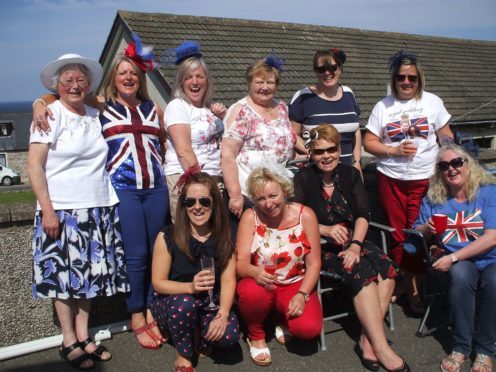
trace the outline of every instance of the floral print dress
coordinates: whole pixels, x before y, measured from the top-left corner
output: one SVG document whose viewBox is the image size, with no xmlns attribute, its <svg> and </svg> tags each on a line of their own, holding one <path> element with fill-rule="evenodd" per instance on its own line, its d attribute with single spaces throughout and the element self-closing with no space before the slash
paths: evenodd
<svg viewBox="0 0 496 372">
<path fill-rule="evenodd" d="M 342 278 L 344 285 L 348 288 L 351 293 L 352 297 L 356 296 L 364 287 L 373 282 L 377 282 L 379 274 L 382 279 L 395 278 L 399 273 L 399 268 L 390 258 L 376 246 L 369 241 L 365 241 L 360 252 L 360 261 L 347 270 L 343 269 L 343 259 L 338 257 L 338 253 L 343 250 L 342 246 L 329 242 L 321 247 L 323 256 L 322 265 L 322 269 L 330 274 L 331 278 L 336 275 Z M 335 186 L 334 192 L 330 196 L 322 187 L 322 197 L 327 209 L 329 226 L 340 224 L 352 230 L 355 220 L 353 213 L 347 201 L 338 186 L 339 182 L 337 173 L 332 180 Z"/>
<path fill-rule="evenodd" d="M 247 195 L 246 181 L 253 170 L 258 167 L 263 166 L 284 172 L 287 176 L 292 178 L 292 173 L 285 169 L 285 165 L 293 157 L 293 149 L 296 142 L 296 136 L 293 130 L 289 119 L 287 106 L 282 102 L 278 102 L 279 118 L 272 120 L 267 120 L 257 113 L 248 103 L 247 99 L 243 98 L 236 104 L 232 107 L 241 106 L 240 110 L 228 130 L 225 132 L 224 137 L 242 142 L 242 146 L 236 160 L 238 168 L 240 185 L 241 189 L 243 195 Z M 226 118 L 230 116 L 228 112 Z"/>
</svg>

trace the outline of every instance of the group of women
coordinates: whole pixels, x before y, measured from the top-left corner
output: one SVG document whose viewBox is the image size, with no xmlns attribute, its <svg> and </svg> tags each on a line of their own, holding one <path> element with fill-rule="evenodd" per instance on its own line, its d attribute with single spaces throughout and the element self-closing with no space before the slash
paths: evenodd
<svg viewBox="0 0 496 372">
<path fill-rule="evenodd" d="M 125 291 L 133 331 L 142 347 L 156 349 L 170 337 L 178 353 L 174 367 L 179 371 L 193 371 L 196 355 L 209 353 L 211 346 L 230 347 L 239 340 L 239 320 L 231 308 L 236 297 L 240 316 L 247 327 L 250 356 L 256 365 L 270 365 L 271 356 L 266 344 L 264 320 L 275 312 L 275 340 L 284 344 L 292 338 L 314 339 L 322 330 L 322 310 L 315 292 L 321 269 L 338 273 L 349 291 L 363 330 L 355 350 L 368 370 L 409 371 L 408 364 L 390 348 L 382 324 L 401 268 L 410 274 L 408 284 L 417 272 L 411 256 L 402 254 L 402 233 L 394 235 L 393 261 L 365 240 L 370 214 L 360 166 L 361 142 L 359 119 L 360 109 L 350 88 L 338 84 L 347 55 L 337 48 L 317 51 L 312 64 L 318 83 L 296 92 L 289 107 L 275 98 L 284 64 L 274 53 L 247 68 L 248 95 L 227 109 L 222 104 L 213 102 L 213 81 L 198 44 L 189 40 L 175 49 L 176 77 L 172 99 L 163 115 L 147 94 L 145 73 L 154 67 L 153 59 L 136 35 L 103 83 L 103 97 L 88 97 L 88 93 L 97 86 L 102 73 L 98 63 L 80 56 L 63 56 L 43 69 L 43 84 L 58 95 L 36 100 L 34 114 L 36 130 L 32 132 L 29 159 L 29 175 L 39 203 L 35 221 L 33 294 L 53 298 L 64 336 L 60 354 L 72 365 L 83 370 L 94 367 L 94 361 L 109 361 L 111 354 L 88 337 L 88 317 L 90 298 Z M 414 223 L 431 174 L 435 172 L 436 138 L 453 137 L 447 123 L 450 118 L 439 98 L 423 90 L 423 72 L 414 54 L 401 52 L 392 57 L 390 65 L 392 94 L 376 105 L 366 127 L 365 148 L 378 157 L 378 179 L 385 216 L 398 232 Z M 470 353 L 470 339 L 441 363 L 444 370 L 456 370 Z M 284 168 L 295 152 L 309 156 L 311 165 L 293 175 Z M 491 344 L 474 347 L 480 355 L 474 364 L 476 372 L 491 366 Z M 438 173 L 448 163 L 448 175 L 440 174 L 438 188 L 449 184 L 458 165 L 443 158 L 436 167 Z M 459 261 L 475 256 L 469 248 L 466 254 L 457 256 Z M 480 252 L 492 252 L 488 237 Z M 413 304 L 415 285 L 408 286 Z M 46 114 L 51 116 L 49 129 L 44 123 Z M 168 213 L 174 223 L 165 227 Z"/>
</svg>

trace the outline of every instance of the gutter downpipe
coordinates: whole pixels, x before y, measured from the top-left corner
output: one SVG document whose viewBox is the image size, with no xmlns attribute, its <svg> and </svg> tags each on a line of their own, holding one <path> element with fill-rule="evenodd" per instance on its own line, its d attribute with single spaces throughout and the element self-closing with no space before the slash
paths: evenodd
<svg viewBox="0 0 496 372">
<path fill-rule="evenodd" d="M 62 334 L 53 336 L 27 342 L 0 348 L 0 361 L 48 349 L 58 347 L 62 344 Z M 129 321 L 120 321 L 122 322 L 113 323 L 106 326 L 102 326 L 91 328 L 89 331 L 89 335 L 94 339 L 97 344 L 100 342 L 111 338 L 113 334 L 130 331 Z"/>
</svg>

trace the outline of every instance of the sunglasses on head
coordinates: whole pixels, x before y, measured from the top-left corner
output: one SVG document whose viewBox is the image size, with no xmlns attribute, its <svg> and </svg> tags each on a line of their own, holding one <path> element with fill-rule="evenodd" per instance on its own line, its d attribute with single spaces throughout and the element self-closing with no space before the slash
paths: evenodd
<svg viewBox="0 0 496 372">
<path fill-rule="evenodd" d="M 333 146 L 323 149 L 313 149 L 311 150 L 312 154 L 317 155 L 322 155 L 326 152 L 330 154 L 335 154 L 339 149 L 339 147 L 337 146 Z"/>
<path fill-rule="evenodd" d="M 418 80 L 418 76 L 416 75 L 409 75 L 397 74 L 396 77 L 396 81 L 400 82 L 404 82 L 407 78 L 408 80 L 408 81 L 412 83 L 416 83 Z"/>
<path fill-rule="evenodd" d="M 459 157 L 457 158 L 455 158 L 448 162 L 449 161 L 442 161 L 437 164 L 438 169 L 443 172 L 447 171 L 451 165 L 454 169 L 456 169 L 461 168 L 463 165 L 465 161 L 463 158 Z"/>
<path fill-rule="evenodd" d="M 323 65 L 318 65 L 315 67 L 315 71 L 322 74 L 329 70 L 330 73 L 334 73 L 338 70 L 339 66 L 340 65 L 336 64 L 329 63 L 326 61 L 324 61 Z"/>
<path fill-rule="evenodd" d="M 207 208 L 211 207 L 212 203 L 212 201 L 210 198 L 206 197 L 200 197 L 199 199 L 193 198 L 185 198 L 184 201 L 184 205 L 189 208 L 193 207 L 197 202 L 198 201 L 201 206 L 205 208 Z"/>
</svg>

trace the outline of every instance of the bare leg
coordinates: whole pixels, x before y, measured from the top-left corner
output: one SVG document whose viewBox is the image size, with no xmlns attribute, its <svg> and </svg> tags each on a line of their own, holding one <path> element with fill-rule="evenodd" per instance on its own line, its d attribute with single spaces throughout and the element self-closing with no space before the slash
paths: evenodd
<svg viewBox="0 0 496 372">
<path fill-rule="evenodd" d="M 395 281 L 392 279 L 387 279 L 383 280 L 379 275 L 379 282 L 376 287 L 380 303 L 382 319 L 383 319 L 387 313 L 391 299 L 395 286 Z M 377 358 L 369 341 L 364 332 L 363 331 L 359 341 L 359 344 L 362 350 L 364 357 L 372 360 L 376 360 Z"/>
<path fill-rule="evenodd" d="M 82 341 L 86 340 L 89 336 L 88 330 L 90 309 L 91 307 L 91 300 L 87 299 L 78 299 L 74 301 L 76 305 L 75 310 L 75 314 L 76 332 L 78 341 Z M 97 345 L 94 343 L 90 343 L 85 347 L 84 351 L 90 354 L 97 349 Z M 101 359 L 105 361 L 111 359 L 111 354 L 107 351 L 102 353 Z"/>
<path fill-rule="evenodd" d="M 146 320 L 144 312 L 138 312 L 132 313 L 131 320 L 131 326 L 133 330 L 138 329 L 143 327 L 147 327 Z M 160 344 L 160 343 L 156 341 L 149 335 L 147 331 L 135 336 L 140 344 L 146 347 L 154 347 Z"/>
<path fill-rule="evenodd" d="M 63 336 L 63 346 L 66 347 L 70 346 L 77 342 L 77 338 L 75 330 L 73 324 L 74 320 L 75 300 L 73 299 L 61 300 L 63 299 L 55 299 L 53 302 L 61 327 Z M 81 348 L 77 348 L 68 354 L 67 357 L 68 360 L 73 360 L 86 353 Z M 92 360 L 85 360 L 80 366 L 84 368 L 88 368 L 95 364 Z"/>
<path fill-rule="evenodd" d="M 393 369 L 402 366 L 402 360 L 388 345 L 384 330 L 383 321 L 383 312 L 381 308 L 381 300 L 380 302 L 378 287 L 375 283 L 371 283 L 363 288 L 353 299 L 355 310 L 363 328 L 363 332 L 365 337 L 361 337 L 361 340 L 368 339 L 377 358 L 387 369 Z M 366 356 L 364 351 L 364 358 Z"/>
</svg>

